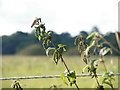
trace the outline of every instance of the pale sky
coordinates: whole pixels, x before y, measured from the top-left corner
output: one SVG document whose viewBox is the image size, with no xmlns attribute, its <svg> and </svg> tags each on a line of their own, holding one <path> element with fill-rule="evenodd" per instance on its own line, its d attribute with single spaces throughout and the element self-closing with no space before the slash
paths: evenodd
<svg viewBox="0 0 120 90">
<path fill-rule="evenodd" d="M 59 34 L 60 33 L 64 32 L 68 32 L 72 35 L 77 35 L 82 30 L 89 31 L 91 30 L 93 26 L 97 26 L 103 34 L 104 33 L 112 31 L 114 32 L 118 30 L 118 1 L 120 0 L 0 0 L 0 32 L 1 30 L 0 36 L 3 35 L 9 35 L 16 32 L 16 31 L 31 32 L 32 30 L 30 27 L 32 22 L 36 16 L 42 18 L 42 21 L 45 22 L 47 30 L 52 30 Z"/>
</svg>

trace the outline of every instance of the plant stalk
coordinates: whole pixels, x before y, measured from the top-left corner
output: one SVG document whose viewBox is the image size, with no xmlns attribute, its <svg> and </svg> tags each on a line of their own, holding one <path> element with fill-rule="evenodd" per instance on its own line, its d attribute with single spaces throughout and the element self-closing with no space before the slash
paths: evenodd
<svg viewBox="0 0 120 90">
<path fill-rule="evenodd" d="M 99 55 L 102 60 L 102 62 L 106 72 L 107 72 L 107 69 L 105 63 L 103 59 L 103 56 L 101 55 Z M 111 85 L 110 85 L 112 89 L 113 90 L 114 90 L 114 88 L 112 82 L 110 80 Z"/>
<path fill-rule="evenodd" d="M 62 56 L 61 59 L 61 60 L 63 63 L 68 72 L 70 73 L 70 71 L 63 58 Z M 77 90 L 81 90 L 80 89 L 75 81 L 75 85 L 77 89 Z"/>
<path fill-rule="evenodd" d="M 61 60 L 63 63 L 68 72 L 70 73 L 70 71 L 63 58 L 61 56 Z"/>
<path fill-rule="evenodd" d="M 110 85 L 112 89 L 113 90 L 114 90 L 114 88 L 112 82 L 110 80 L 111 85 Z"/>
<path fill-rule="evenodd" d="M 95 78 L 97 83 L 100 88 L 100 86 L 99 82 L 96 76 Z"/>
<path fill-rule="evenodd" d="M 99 33 L 99 37 L 104 41 L 115 51 L 120 54 L 120 51 L 117 49 L 112 45 L 100 34 Z"/>
</svg>

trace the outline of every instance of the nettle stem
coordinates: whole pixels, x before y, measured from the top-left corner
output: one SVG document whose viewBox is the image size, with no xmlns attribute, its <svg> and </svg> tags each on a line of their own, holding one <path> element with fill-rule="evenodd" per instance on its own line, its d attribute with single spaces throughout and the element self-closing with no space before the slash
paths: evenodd
<svg viewBox="0 0 120 90">
<path fill-rule="evenodd" d="M 103 60 L 102 62 L 105 70 L 107 73 L 107 69 L 105 64 Z"/>
<path fill-rule="evenodd" d="M 107 44 L 108 45 L 115 51 L 120 54 L 120 51 L 117 49 L 111 44 L 100 34 L 99 35 L 99 36 L 102 40 L 106 42 Z"/>
<path fill-rule="evenodd" d="M 114 88 L 112 82 L 110 80 L 111 85 L 110 85 L 112 89 L 113 90 L 114 90 Z"/>
<path fill-rule="evenodd" d="M 80 89 L 77 84 L 76 82 L 75 85 L 78 90 L 80 90 Z"/>
<path fill-rule="evenodd" d="M 61 59 L 61 60 L 68 72 L 70 73 L 70 71 L 63 58 L 62 56 Z"/>
<path fill-rule="evenodd" d="M 107 72 L 107 69 L 105 64 L 103 60 L 102 61 L 102 62 L 106 72 Z M 113 90 L 114 90 L 114 88 L 112 82 L 110 80 L 111 85 L 110 85 L 112 89 Z"/>
<path fill-rule="evenodd" d="M 100 85 L 97 77 L 95 77 L 97 83 L 100 88 Z"/>
<path fill-rule="evenodd" d="M 70 73 L 70 71 L 63 58 L 62 56 L 61 59 L 61 60 L 68 72 Z M 78 90 L 80 90 L 80 89 L 75 81 L 75 85 Z"/>
<path fill-rule="evenodd" d="M 108 73 L 107 68 L 103 59 L 103 56 L 101 55 L 98 56 L 102 59 L 102 63 L 107 74 L 107 71 Z M 112 83 L 110 79 L 110 85 L 111 83 L 110 87 L 111 85 L 112 90 L 114 90 L 113 84 Z M 99 50 L 99 52 L 100 52 L 100 51 Z"/>
<path fill-rule="evenodd" d="M 61 61 L 69 73 L 70 73 L 70 70 L 69 69 L 62 56 L 61 57 Z M 76 82 L 74 83 L 77 89 L 80 90 L 80 89 L 77 84 Z M 56 47 L 55 45 L 52 40 L 52 44 L 55 49 Z"/>
</svg>

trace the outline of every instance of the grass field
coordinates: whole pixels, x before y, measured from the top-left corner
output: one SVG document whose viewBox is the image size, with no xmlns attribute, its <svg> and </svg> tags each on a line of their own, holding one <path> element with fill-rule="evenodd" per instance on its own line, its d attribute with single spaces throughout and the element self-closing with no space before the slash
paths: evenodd
<svg viewBox="0 0 120 90">
<path fill-rule="evenodd" d="M 64 73 L 65 69 L 62 63 L 60 61 L 57 66 L 52 60 L 52 59 L 45 56 L 3 56 L 2 59 L 2 77 L 16 77 L 29 76 L 33 76 L 50 75 L 60 75 L 63 71 Z M 23 88 L 48 88 L 52 85 L 56 85 L 57 87 L 64 88 L 70 88 L 70 86 L 65 85 L 61 79 L 59 78 L 53 78 L 51 79 L 34 79 L 24 80 L 20 80 L 20 84 L 21 83 Z M 78 56 L 65 56 L 64 58 L 67 65 L 69 66 L 70 70 L 75 70 L 76 72 L 76 74 L 82 74 L 82 68 L 86 65 L 80 60 L 82 59 Z M 83 78 L 81 77 L 77 78 L 77 82 L 80 88 L 95 88 L 97 84 L 95 80 L 90 77 L 85 77 Z M 105 63 L 109 71 L 113 71 L 115 73 L 119 72 L 118 71 L 118 57 L 114 57 L 110 56 L 105 58 Z M 7 80 L 2 82 L 2 87 L 5 88 L 11 88 L 11 83 L 12 85 L 13 80 Z M 99 65 L 99 70 L 98 68 L 97 72 L 102 74 L 105 71 L 102 63 L 100 64 Z M 119 77 L 115 76 L 115 81 L 113 81 L 113 84 L 117 89 L 118 85 L 118 78 Z M 99 77 L 100 82 L 101 84 L 101 81 L 102 77 Z M 108 85 L 104 85 L 105 87 L 109 87 Z M 86 69 L 85 75 L 86 74 L 88 74 Z M 73 84 L 72 88 L 76 87 Z"/>
</svg>

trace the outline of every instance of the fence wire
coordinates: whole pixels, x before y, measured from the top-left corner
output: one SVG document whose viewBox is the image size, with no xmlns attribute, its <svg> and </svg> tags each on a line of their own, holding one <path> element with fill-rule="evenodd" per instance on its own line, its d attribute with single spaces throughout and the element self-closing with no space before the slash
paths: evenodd
<svg viewBox="0 0 120 90">
<path fill-rule="evenodd" d="M 34 76 L 22 77 L 16 77 L 4 78 L 0 78 L 0 80 L 11 80 L 24 79 L 33 79 L 46 78 L 60 78 L 62 76 L 58 75 L 52 75 L 48 76 Z M 90 77 L 92 75 L 87 75 L 83 74 L 85 75 L 76 75 L 76 77 Z M 116 73 L 118 74 L 114 74 L 114 76 L 120 76 L 120 73 Z M 103 76 L 103 74 L 97 74 L 97 76 Z"/>
</svg>

